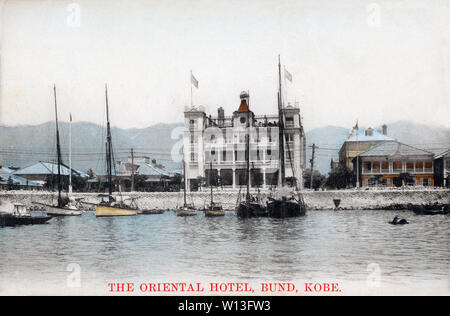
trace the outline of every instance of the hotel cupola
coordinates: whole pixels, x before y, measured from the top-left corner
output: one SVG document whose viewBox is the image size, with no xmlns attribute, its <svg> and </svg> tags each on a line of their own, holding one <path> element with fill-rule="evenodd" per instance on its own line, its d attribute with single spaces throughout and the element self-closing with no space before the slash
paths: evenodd
<svg viewBox="0 0 450 316">
<path fill-rule="evenodd" d="M 249 93 L 246 91 L 242 91 L 240 94 L 240 104 L 238 110 L 233 113 L 233 125 L 237 127 L 246 127 L 248 123 L 248 119 L 250 122 L 250 126 L 253 126 L 254 114 L 250 109 L 249 106 Z"/>
</svg>

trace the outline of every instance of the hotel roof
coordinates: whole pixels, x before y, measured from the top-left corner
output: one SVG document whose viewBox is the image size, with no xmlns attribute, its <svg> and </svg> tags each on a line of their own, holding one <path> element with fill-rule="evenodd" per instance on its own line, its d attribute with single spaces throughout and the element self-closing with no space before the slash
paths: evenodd
<svg viewBox="0 0 450 316">
<path fill-rule="evenodd" d="M 433 156 L 432 152 L 427 151 L 408 145 L 401 143 L 397 141 L 387 141 L 373 146 L 367 150 L 357 155 L 361 157 L 380 156 Z"/>
<path fill-rule="evenodd" d="M 58 165 L 54 163 L 44 162 L 40 162 L 38 163 L 13 172 L 13 174 L 18 175 L 40 175 L 57 174 L 58 172 Z M 62 176 L 68 176 L 70 172 L 68 168 L 66 166 L 62 165 L 60 171 Z M 88 175 L 83 172 L 76 170 L 72 168 L 73 171 L 83 177 L 88 177 L 86 176 Z"/>
<path fill-rule="evenodd" d="M 372 135 L 365 135 L 365 131 L 364 129 L 360 129 L 357 134 L 358 135 L 353 135 L 349 137 L 346 141 L 348 142 L 352 142 L 373 141 L 393 141 L 396 140 L 392 138 L 382 134 L 374 130 L 373 131 Z"/>
<path fill-rule="evenodd" d="M 10 169 L 5 167 L 0 167 L 0 184 L 7 185 L 10 177 L 14 185 L 27 186 L 36 187 L 40 187 L 40 185 L 34 182 L 28 180 L 24 178 L 12 174 L 13 170 Z"/>
</svg>

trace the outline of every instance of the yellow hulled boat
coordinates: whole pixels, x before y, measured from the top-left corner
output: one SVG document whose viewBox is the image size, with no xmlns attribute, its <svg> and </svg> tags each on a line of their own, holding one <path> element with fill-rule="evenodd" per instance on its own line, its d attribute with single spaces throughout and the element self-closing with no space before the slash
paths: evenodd
<svg viewBox="0 0 450 316">
<path fill-rule="evenodd" d="M 103 205 L 96 205 L 95 208 L 95 213 L 96 217 L 100 217 L 119 216 L 130 216 L 137 215 L 137 210 L 132 209 L 128 209 L 119 207 Z"/>
</svg>

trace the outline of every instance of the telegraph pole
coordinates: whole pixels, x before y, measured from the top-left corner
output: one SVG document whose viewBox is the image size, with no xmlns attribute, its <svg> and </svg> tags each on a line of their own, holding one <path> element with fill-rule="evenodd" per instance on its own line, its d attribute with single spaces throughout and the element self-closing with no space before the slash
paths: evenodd
<svg viewBox="0 0 450 316">
<path fill-rule="evenodd" d="M 132 147 L 131 152 L 131 192 L 135 191 L 134 190 L 134 151 Z"/>
<path fill-rule="evenodd" d="M 316 146 L 314 143 L 313 145 L 309 147 L 312 147 L 312 157 L 310 161 L 311 165 L 311 170 L 310 185 L 311 190 L 313 187 L 313 182 L 314 174 L 313 176 L 314 170 L 314 164 L 315 152 Z"/>
</svg>

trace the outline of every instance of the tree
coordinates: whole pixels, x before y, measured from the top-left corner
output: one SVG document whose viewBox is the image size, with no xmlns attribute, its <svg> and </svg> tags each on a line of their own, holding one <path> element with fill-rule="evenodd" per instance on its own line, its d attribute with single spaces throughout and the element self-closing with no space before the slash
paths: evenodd
<svg viewBox="0 0 450 316">
<path fill-rule="evenodd" d="M 344 189 L 355 185 L 355 176 L 353 171 L 344 164 L 346 163 L 341 163 L 330 171 L 327 178 L 325 182 L 325 187 L 332 189 Z"/>
<path fill-rule="evenodd" d="M 7 181 L 7 190 L 13 190 L 15 187 L 14 183 L 11 177 L 10 175 Z"/>
<path fill-rule="evenodd" d="M 315 189 L 315 190 L 322 186 L 326 178 L 326 177 L 316 170 L 314 170 L 313 177 L 313 189 Z M 312 170 L 308 169 L 304 171 L 303 179 L 304 177 L 304 187 L 307 188 L 312 188 L 310 187 L 311 181 L 311 171 Z"/>
<path fill-rule="evenodd" d="M 95 177 L 95 175 L 92 169 L 91 168 L 87 171 L 88 179 L 91 179 Z"/>
</svg>

